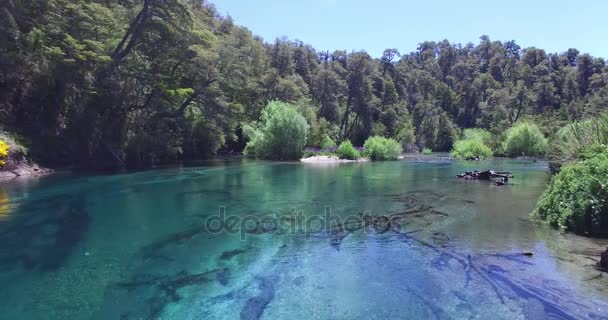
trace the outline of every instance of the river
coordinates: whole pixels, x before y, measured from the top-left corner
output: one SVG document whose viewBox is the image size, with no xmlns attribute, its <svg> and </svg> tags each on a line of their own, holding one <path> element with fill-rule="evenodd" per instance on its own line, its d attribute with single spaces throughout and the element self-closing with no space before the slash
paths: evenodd
<svg viewBox="0 0 608 320">
<path fill-rule="evenodd" d="M 608 243 L 562 233 L 530 221 L 528 217 L 550 177 L 545 162 L 499 159 L 476 162 L 455 161 L 444 157 L 433 156 L 392 162 L 332 164 L 285 163 L 242 160 L 218 160 L 187 166 L 114 174 L 89 175 L 66 173 L 1 183 L 0 192 L 0 319 L 553 319 L 599 319 L 608 317 L 608 277 L 593 268 L 598 254 Z M 466 181 L 455 178 L 458 172 L 480 168 L 514 172 L 509 185 L 498 187 L 486 181 Z"/>
</svg>

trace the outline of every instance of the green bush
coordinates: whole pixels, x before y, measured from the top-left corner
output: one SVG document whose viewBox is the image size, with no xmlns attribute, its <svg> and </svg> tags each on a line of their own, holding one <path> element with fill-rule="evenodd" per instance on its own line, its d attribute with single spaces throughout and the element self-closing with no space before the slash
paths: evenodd
<svg viewBox="0 0 608 320">
<path fill-rule="evenodd" d="M 451 153 L 453 157 L 460 159 L 473 159 L 478 157 L 481 158 L 487 158 L 492 156 L 492 150 L 487 146 L 479 139 L 467 139 L 465 140 L 460 140 L 455 143 L 453 149 Z"/>
<path fill-rule="evenodd" d="M 579 159 L 581 154 L 590 146 L 597 145 L 608 145 L 608 115 L 604 115 L 597 118 L 573 123 L 566 126 L 559 130 L 552 139 L 548 149 L 547 155 L 552 171 L 557 172 L 561 166 L 572 161 Z"/>
<path fill-rule="evenodd" d="M 433 152 L 432 149 L 428 148 L 423 148 L 422 153 L 422 154 L 427 155 L 433 154 L 431 153 Z"/>
<path fill-rule="evenodd" d="M 320 146 L 321 149 L 328 149 L 336 146 L 336 144 L 334 140 L 330 138 L 327 134 L 324 134 L 322 138 L 322 140 Z"/>
<path fill-rule="evenodd" d="M 248 156 L 262 159 L 277 160 L 293 160 L 298 159 L 302 156 L 305 143 L 306 144 L 309 127 L 304 117 L 293 107 L 287 103 L 276 101 L 269 103 L 263 111 L 260 121 L 257 125 L 257 128 L 249 127 L 244 129 L 244 133 L 250 140 L 247 144 L 244 153 Z"/>
<path fill-rule="evenodd" d="M 580 234 L 595 236 L 608 236 L 608 148 L 604 146 L 596 146 L 585 154 L 586 159 L 571 163 L 564 166 L 559 174 L 554 176 L 548 188 L 540 198 L 532 217 L 546 222 L 555 227 L 568 230 Z"/>
<path fill-rule="evenodd" d="M 402 152 L 402 148 L 399 142 L 393 139 L 376 136 L 367 139 L 364 145 L 365 153 L 373 160 L 397 160 L 399 156 Z"/>
<path fill-rule="evenodd" d="M 488 131 L 483 129 L 475 128 L 471 128 L 469 129 L 465 129 L 463 132 L 463 138 L 464 140 L 468 140 L 475 139 L 480 141 L 487 146 L 490 147 L 494 144 L 494 140 L 491 133 Z"/>
<path fill-rule="evenodd" d="M 358 151 L 353 147 L 352 143 L 348 140 L 346 140 L 341 143 L 336 151 L 336 155 L 341 159 L 355 160 L 361 157 Z"/>
<path fill-rule="evenodd" d="M 507 131 L 505 141 L 503 145 L 503 151 L 508 157 L 527 156 L 543 156 L 547 148 L 547 140 L 542 132 L 535 124 L 524 122 L 514 126 Z"/>
</svg>

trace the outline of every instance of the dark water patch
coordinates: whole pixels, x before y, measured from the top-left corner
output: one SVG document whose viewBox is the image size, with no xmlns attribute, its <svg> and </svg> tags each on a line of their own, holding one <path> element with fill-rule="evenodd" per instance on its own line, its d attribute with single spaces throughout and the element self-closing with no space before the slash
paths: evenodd
<svg viewBox="0 0 608 320">
<path fill-rule="evenodd" d="M 219 259 L 222 260 L 230 260 L 234 257 L 242 254 L 246 252 L 248 250 L 244 249 L 242 249 L 238 248 L 240 249 L 228 250 L 230 251 L 225 251 L 220 255 Z"/>
<path fill-rule="evenodd" d="M 91 222 L 91 218 L 85 209 L 85 200 L 81 198 L 70 198 L 69 202 L 65 203 L 66 197 L 61 197 L 57 199 L 51 199 L 48 207 L 44 210 L 30 212 L 31 207 L 20 207 L 21 213 L 15 219 L 4 225 L 4 229 L 0 235 L 0 242 L 3 248 L 0 252 L 0 263 L 3 269 L 8 270 L 21 266 L 28 270 L 53 271 L 58 269 L 72 253 L 77 246 L 86 238 Z"/>
<path fill-rule="evenodd" d="M 224 286 L 228 285 L 230 277 L 230 269 L 228 268 L 221 268 L 216 274 L 216 278 L 219 283 Z"/>
<path fill-rule="evenodd" d="M 530 258 L 528 258 L 522 253 L 518 253 L 500 254 L 497 253 L 493 254 L 486 254 L 481 256 L 487 256 L 499 259 L 502 259 L 521 264 L 524 264 L 530 266 L 534 265 L 534 263 L 530 261 Z"/>
<path fill-rule="evenodd" d="M 161 253 L 163 249 L 172 246 L 177 246 L 185 243 L 192 240 L 195 237 L 205 232 L 205 228 L 201 225 L 199 226 L 195 226 L 188 229 L 171 234 L 165 237 L 164 238 L 142 248 L 141 252 L 144 259 L 155 258 L 162 258 L 163 256 Z"/>
<path fill-rule="evenodd" d="M 230 271 L 225 268 L 199 273 L 189 273 L 185 271 L 180 272 L 172 276 L 143 274 L 135 275 L 128 281 L 119 282 L 109 287 L 106 293 L 106 300 L 105 311 L 100 312 L 99 319 L 106 319 L 119 317 L 123 319 L 159 319 L 168 304 L 179 302 L 183 297 L 179 294 L 179 290 L 189 287 L 205 285 L 214 281 L 227 283 Z"/>
<path fill-rule="evenodd" d="M 536 304 L 534 308 L 537 315 L 540 309 L 539 306 L 542 306 L 543 312 L 555 319 L 576 319 L 579 318 L 566 309 L 561 300 L 551 301 L 546 297 L 551 295 L 550 293 L 528 285 L 519 283 L 515 280 L 511 278 L 503 272 L 494 272 L 487 268 L 483 268 L 490 276 L 493 279 L 500 282 L 514 292 L 518 297 L 523 298 Z M 590 317 L 596 317 L 592 312 L 586 315 Z"/>
<path fill-rule="evenodd" d="M 275 283 L 276 279 L 269 277 L 258 277 L 258 287 L 259 293 L 255 296 L 248 299 L 244 307 L 240 313 L 240 320 L 255 320 L 260 319 L 265 309 L 270 302 L 274 299 L 275 293 Z"/>
</svg>

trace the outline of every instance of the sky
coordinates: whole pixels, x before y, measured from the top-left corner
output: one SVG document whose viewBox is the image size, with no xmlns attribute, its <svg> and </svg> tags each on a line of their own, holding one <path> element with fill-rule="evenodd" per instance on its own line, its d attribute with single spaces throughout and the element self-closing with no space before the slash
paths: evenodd
<svg viewBox="0 0 608 320">
<path fill-rule="evenodd" d="M 587 53 L 608 59 L 608 0 L 571 1 L 559 0 L 459 0 L 395 0 L 391 1 L 347 0 L 211 0 L 221 14 L 232 16 L 236 24 L 244 26 L 270 43 L 277 37 L 286 36 L 292 40 L 298 39 L 313 46 L 318 50 L 364 50 L 378 58 L 386 48 L 396 48 L 402 53 L 414 52 L 418 44 L 424 41 L 439 41 L 446 39 L 453 43 L 478 43 L 481 35 L 488 35 L 491 40 L 507 41 L 514 40 L 523 48 L 533 46 L 544 49 L 548 52 L 562 52 L 574 47 L 582 53 Z"/>
</svg>

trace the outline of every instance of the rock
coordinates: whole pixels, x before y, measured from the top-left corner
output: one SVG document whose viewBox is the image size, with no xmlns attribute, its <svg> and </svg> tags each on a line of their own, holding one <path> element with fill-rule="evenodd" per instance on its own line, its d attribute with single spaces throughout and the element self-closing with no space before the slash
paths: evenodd
<svg viewBox="0 0 608 320">
<path fill-rule="evenodd" d="M 0 172 L 0 179 L 5 178 L 12 178 L 24 176 L 37 176 L 52 173 L 54 170 L 39 167 L 36 163 L 29 163 L 24 161 L 17 163 L 10 163 L 4 166 Z"/>
<path fill-rule="evenodd" d="M 0 179 L 14 178 L 17 177 L 15 174 L 9 171 L 0 171 Z"/>
<path fill-rule="evenodd" d="M 531 252 L 522 252 L 522 255 L 529 257 L 532 257 L 533 255 L 533 253 Z"/>
</svg>

